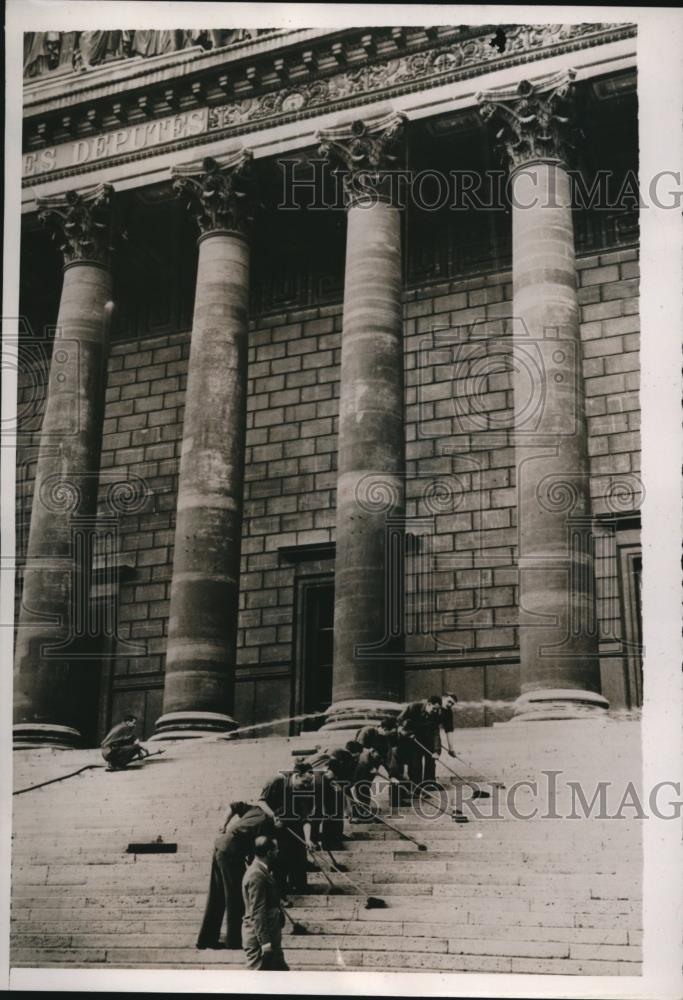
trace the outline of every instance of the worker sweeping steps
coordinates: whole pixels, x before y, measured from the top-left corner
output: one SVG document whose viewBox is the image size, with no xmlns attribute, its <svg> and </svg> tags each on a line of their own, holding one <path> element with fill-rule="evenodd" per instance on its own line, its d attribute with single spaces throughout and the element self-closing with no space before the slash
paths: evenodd
<svg viewBox="0 0 683 1000">
<path fill-rule="evenodd" d="M 249 969 L 287 969 L 281 945 L 281 928 L 289 920 L 294 934 L 306 934 L 306 928 L 286 912 L 290 894 L 302 895 L 309 891 L 308 872 L 317 871 L 331 894 L 345 893 L 347 885 L 358 896 L 365 893 L 332 852 L 343 847 L 346 823 L 380 823 L 425 852 L 427 846 L 380 814 L 375 796 L 376 779 L 381 776 L 388 784 L 391 807 L 424 800 L 437 803 L 436 761 L 444 750 L 453 759 L 453 710 L 458 698 L 448 694 L 409 703 L 397 718 L 388 718 L 361 728 L 351 740 L 318 750 L 269 779 L 254 802 L 232 801 L 224 813 L 214 847 L 206 908 L 197 941 L 197 948 L 244 949 Z M 386 901 L 376 896 L 365 896 L 365 908 L 386 908 Z M 228 921 L 225 945 L 219 940 L 224 919 Z M 444 762 L 447 769 L 460 779 L 454 768 Z M 459 822 L 467 822 L 466 817 L 452 815 Z"/>
</svg>

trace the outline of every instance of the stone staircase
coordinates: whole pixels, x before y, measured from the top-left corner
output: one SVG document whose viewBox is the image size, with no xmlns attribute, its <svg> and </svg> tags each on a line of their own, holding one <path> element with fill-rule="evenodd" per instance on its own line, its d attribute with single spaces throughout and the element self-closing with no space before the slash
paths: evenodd
<svg viewBox="0 0 683 1000">
<path fill-rule="evenodd" d="M 369 910 L 340 874 L 329 876 L 339 888 L 331 895 L 323 876 L 310 874 L 311 891 L 294 899 L 289 914 L 308 929 L 298 936 L 285 929 L 284 948 L 291 969 L 547 973 L 589 975 L 641 974 L 641 826 L 627 810 L 622 820 L 547 818 L 548 800 L 521 786 L 513 801 L 520 817 L 539 809 L 535 818 L 514 818 L 506 802 L 516 781 L 538 781 L 543 792 L 549 771 L 563 771 L 556 807 L 561 816 L 572 811 L 565 781 L 580 781 L 590 802 L 597 780 L 615 783 L 610 803 L 617 806 L 628 780 L 637 785 L 640 773 L 640 730 L 637 721 L 601 721 L 515 724 L 459 731 L 460 752 L 487 776 L 506 783 L 498 798 L 471 800 L 466 787 L 460 807 L 470 821 L 456 824 L 448 813 L 432 818 L 429 807 L 402 809 L 390 821 L 428 847 L 424 852 L 378 823 L 349 826 L 344 850 L 337 855 L 364 893 L 386 900 L 386 908 Z M 243 968 L 242 953 L 194 949 L 208 883 L 211 849 L 224 804 L 232 798 L 254 798 L 265 779 L 290 764 L 292 752 L 314 746 L 315 733 L 300 737 L 229 741 L 214 739 L 171 744 L 165 754 L 127 772 L 105 773 L 101 767 L 13 798 L 12 967 Z M 100 762 L 98 751 L 26 750 L 15 753 L 15 790 Z M 177 844 L 177 853 L 127 854 L 128 843 L 158 841 Z M 476 772 L 455 760 L 459 773 L 474 777 Z"/>
</svg>

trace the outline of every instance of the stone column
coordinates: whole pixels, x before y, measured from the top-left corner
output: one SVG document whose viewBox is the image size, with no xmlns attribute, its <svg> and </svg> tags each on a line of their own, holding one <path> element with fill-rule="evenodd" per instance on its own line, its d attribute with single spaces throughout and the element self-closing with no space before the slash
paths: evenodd
<svg viewBox="0 0 683 1000">
<path fill-rule="evenodd" d="M 343 319 L 336 512 L 336 534 L 333 697 L 324 728 L 353 729 L 367 721 L 398 712 L 403 694 L 401 615 L 404 567 L 393 560 L 395 527 L 404 516 L 405 472 L 401 238 L 399 209 L 390 203 L 387 171 L 402 154 L 403 115 L 391 114 L 373 122 L 358 122 L 321 132 L 321 153 L 344 172 L 344 190 L 348 216 Z"/>
<path fill-rule="evenodd" d="M 232 717 L 237 633 L 246 417 L 249 266 L 247 177 L 252 153 L 241 151 L 220 167 L 213 159 L 174 171 L 176 191 L 187 196 L 200 231 L 197 282 L 184 417 L 170 605 L 163 714 L 157 721 L 155 739 L 187 738 L 237 727 Z"/>
<path fill-rule="evenodd" d="M 566 167 L 574 133 L 570 103 L 573 70 L 478 95 L 482 117 L 495 122 L 498 140 L 510 171 L 513 230 L 513 335 L 515 431 L 518 515 L 521 694 L 515 706 L 515 717 L 524 720 L 600 716 L 609 703 L 601 696 L 595 602 L 595 583 L 590 524 L 590 501 L 587 429 L 584 405 L 570 182 Z"/>
<path fill-rule="evenodd" d="M 112 290 L 110 266 L 111 208 L 112 187 L 101 185 L 83 194 L 75 193 L 38 199 L 39 218 L 49 226 L 64 258 L 63 286 L 50 367 L 45 410 L 41 433 L 15 653 L 14 688 L 14 733 L 16 746 L 52 745 L 72 747 L 80 742 L 77 720 L 82 707 L 79 703 L 79 636 L 76 621 L 87 621 L 91 564 L 76 541 L 74 526 L 95 522 Z"/>
</svg>

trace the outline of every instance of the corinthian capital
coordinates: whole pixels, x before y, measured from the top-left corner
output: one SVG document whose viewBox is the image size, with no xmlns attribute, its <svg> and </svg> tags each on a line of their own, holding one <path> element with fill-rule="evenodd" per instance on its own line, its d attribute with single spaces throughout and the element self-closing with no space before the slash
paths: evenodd
<svg viewBox="0 0 683 1000">
<path fill-rule="evenodd" d="M 405 114 L 393 112 L 380 118 L 370 121 L 357 120 L 345 125 L 322 130 L 318 134 L 319 152 L 322 157 L 326 158 L 334 169 L 344 172 L 344 190 L 347 204 L 359 197 L 359 191 L 365 197 L 372 193 L 373 188 L 381 188 L 388 172 L 401 166 L 404 149 Z"/>
<path fill-rule="evenodd" d="M 220 164 L 212 158 L 207 157 L 199 164 L 192 164 L 175 168 L 172 172 L 176 194 L 187 197 L 187 208 L 195 218 L 202 235 L 218 231 L 236 231 L 246 234 L 253 217 L 254 204 L 250 189 L 251 169 L 253 157 L 251 150 L 241 150 L 228 160 Z"/>
<path fill-rule="evenodd" d="M 549 160 L 567 162 L 574 143 L 575 129 L 569 113 L 569 97 L 576 71 L 571 69 L 540 78 L 534 81 L 523 80 L 515 87 L 499 88 L 477 94 L 480 114 L 484 121 L 490 120 L 499 127 L 495 136 L 510 171 L 534 160 Z"/>
<path fill-rule="evenodd" d="M 113 186 L 106 184 L 101 184 L 86 192 L 69 191 L 64 194 L 36 198 L 39 220 L 48 227 L 55 242 L 63 255 L 65 265 L 80 262 L 92 262 L 109 265 L 112 246 L 112 204 Z"/>
</svg>

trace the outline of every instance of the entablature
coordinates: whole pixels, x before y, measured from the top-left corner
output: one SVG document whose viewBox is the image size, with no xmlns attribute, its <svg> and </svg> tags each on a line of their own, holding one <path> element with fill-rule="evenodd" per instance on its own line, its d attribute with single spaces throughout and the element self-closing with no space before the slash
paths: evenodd
<svg viewBox="0 0 683 1000">
<path fill-rule="evenodd" d="M 533 77 L 565 64 L 569 53 L 580 80 L 635 66 L 634 24 L 571 24 L 508 27 L 504 53 L 491 46 L 492 27 L 483 26 L 329 31 L 309 29 L 243 42 L 223 51 L 184 51 L 166 56 L 112 63 L 91 72 L 101 75 L 70 110 L 59 107 L 41 115 L 29 112 L 22 174 L 25 189 L 56 184 L 58 189 L 99 182 L 102 172 L 125 187 L 155 183 L 186 148 L 189 158 L 227 153 L 247 134 L 256 159 L 314 144 L 316 131 L 337 123 L 341 112 L 362 107 L 362 116 L 396 110 L 412 119 L 461 112 L 475 105 L 478 89 Z M 282 59 L 288 68 L 274 76 L 267 70 L 250 72 L 255 47 L 268 65 Z M 26 191 L 25 208 L 33 208 L 33 193 Z M 306 65 L 299 79 L 292 77 L 296 67 Z M 393 56 L 386 55 L 388 45 L 396 47 Z M 109 91 L 114 85 L 122 88 L 117 95 Z M 329 54 L 339 46 L 337 59 Z"/>
</svg>

